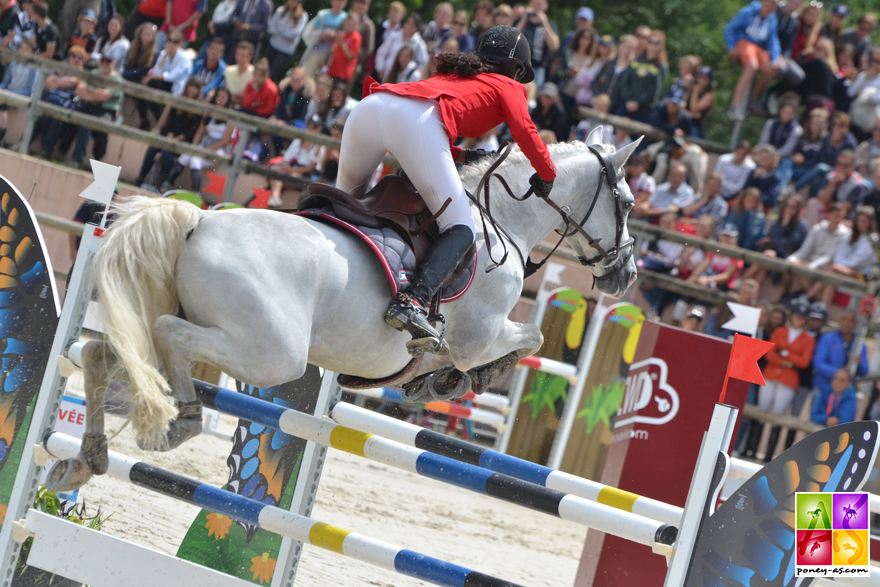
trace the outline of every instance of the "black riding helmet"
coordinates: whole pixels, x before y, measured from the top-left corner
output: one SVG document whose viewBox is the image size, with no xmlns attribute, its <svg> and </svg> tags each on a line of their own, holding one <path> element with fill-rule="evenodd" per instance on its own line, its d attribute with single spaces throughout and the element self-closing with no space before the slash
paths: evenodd
<svg viewBox="0 0 880 587">
<path fill-rule="evenodd" d="M 502 74 L 507 76 L 524 84 L 531 82 L 535 76 L 531 63 L 531 51 L 527 40 L 521 31 L 513 27 L 505 26 L 497 26 L 490 29 L 481 36 L 474 53 L 487 63 L 498 65 Z M 518 67 L 524 68 L 518 79 L 516 72 Z"/>
</svg>

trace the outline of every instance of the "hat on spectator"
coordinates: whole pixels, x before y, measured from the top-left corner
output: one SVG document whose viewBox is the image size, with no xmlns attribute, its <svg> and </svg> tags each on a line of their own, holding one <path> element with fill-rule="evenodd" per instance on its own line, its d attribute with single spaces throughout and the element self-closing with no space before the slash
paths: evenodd
<svg viewBox="0 0 880 587">
<path fill-rule="evenodd" d="M 827 316 L 827 309 L 824 303 L 820 302 L 815 302 L 810 305 L 808 316 L 809 318 L 813 318 L 825 320 Z"/>
<path fill-rule="evenodd" d="M 314 114 L 307 122 L 307 124 L 313 124 L 317 126 L 317 127 L 321 127 L 323 123 L 323 121 L 320 115 L 318 114 Z"/>
<path fill-rule="evenodd" d="M 730 236 L 734 237 L 738 237 L 739 233 L 738 229 L 736 225 L 731 223 L 729 223 L 724 225 L 720 232 L 720 235 Z"/>
<path fill-rule="evenodd" d="M 692 308 L 685 316 L 684 318 L 695 317 L 700 323 L 705 315 L 699 308 Z"/>
<path fill-rule="evenodd" d="M 683 88 L 677 87 L 672 87 L 669 91 L 666 98 L 667 102 L 674 103 L 672 104 L 680 105 L 684 102 L 685 98 L 685 92 Z"/>
<path fill-rule="evenodd" d="M 805 317 L 808 316 L 810 308 L 806 302 L 802 300 L 798 299 L 791 303 L 790 309 L 792 314 L 794 314 Z"/>
<path fill-rule="evenodd" d="M 546 82 L 540 89 L 539 95 L 542 95 L 555 98 L 559 96 L 559 91 L 557 85 L 551 82 Z"/>
<path fill-rule="evenodd" d="M 714 71 L 711 67 L 707 66 L 703 66 L 698 73 L 699 76 L 703 76 L 709 79 L 710 81 L 714 79 Z"/>
<path fill-rule="evenodd" d="M 97 16 L 95 11 L 91 9 L 86 9 L 79 15 L 78 20 L 87 20 L 97 24 Z"/>
<path fill-rule="evenodd" d="M 837 16 L 846 17 L 848 14 L 848 7 L 842 4 L 838 4 L 833 7 L 832 14 Z"/>
<path fill-rule="evenodd" d="M 605 34 L 598 38 L 598 43 L 602 45 L 611 46 L 615 45 L 615 40 L 613 36 L 608 34 Z"/>
<path fill-rule="evenodd" d="M 584 19 L 593 23 L 594 19 L 594 14 L 593 10 L 587 7 L 582 7 L 576 12 L 575 19 Z"/>
</svg>

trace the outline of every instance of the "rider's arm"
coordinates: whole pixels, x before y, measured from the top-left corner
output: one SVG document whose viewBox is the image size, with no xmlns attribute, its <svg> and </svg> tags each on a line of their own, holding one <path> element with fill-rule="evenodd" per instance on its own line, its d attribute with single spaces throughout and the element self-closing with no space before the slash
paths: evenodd
<svg viewBox="0 0 880 587">
<path fill-rule="evenodd" d="M 505 120 L 510 128 L 513 139 L 519 146 L 541 178 L 548 182 L 556 178 L 556 169 L 549 155 L 546 145 L 539 136 L 534 123 L 529 116 L 525 86 L 520 86 L 519 91 L 510 91 L 498 95 Z"/>
</svg>

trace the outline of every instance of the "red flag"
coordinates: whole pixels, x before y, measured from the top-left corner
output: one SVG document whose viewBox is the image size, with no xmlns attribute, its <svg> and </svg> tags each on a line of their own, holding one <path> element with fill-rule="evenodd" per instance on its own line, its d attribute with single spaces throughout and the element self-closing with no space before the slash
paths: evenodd
<svg viewBox="0 0 880 587">
<path fill-rule="evenodd" d="M 731 377 L 760 385 L 766 384 L 757 362 L 765 353 L 775 346 L 774 343 L 746 336 L 735 334 L 722 392 L 719 401 L 723 404 L 727 385 L 727 380 Z"/>
<path fill-rule="evenodd" d="M 218 174 L 208 171 L 206 173 L 210 183 L 204 188 L 203 193 L 213 194 L 222 197 L 225 186 L 226 178 Z"/>
<path fill-rule="evenodd" d="M 367 76 L 363 83 L 362 92 L 363 98 L 371 95 L 380 84 L 371 76 Z"/>
<path fill-rule="evenodd" d="M 248 205 L 248 207 L 253 208 L 259 208 L 264 209 L 268 208 L 268 202 L 270 195 L 270 190 L 263 189 L 255 186 L 253 189 L 255 197 Z"/>
</svg>

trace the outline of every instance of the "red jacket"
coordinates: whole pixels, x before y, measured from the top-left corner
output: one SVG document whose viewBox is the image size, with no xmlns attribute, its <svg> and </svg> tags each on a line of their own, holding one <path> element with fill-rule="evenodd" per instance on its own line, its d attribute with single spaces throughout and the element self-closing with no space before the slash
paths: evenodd
<svg viewBox="0 0 880 587">
<path fill-rule="evenodd" d="M 267 118 L 273 114 L 277 106 L 279 99 L 279 92 L 277 86 L 271 79 L 267 79 L 258 92 L 254 87 L 252 80 L 247 83 L 242 100 L 242 108 L 247 111 L 261 117 Z"/>
<path fill-rule="evenodd" d="M 796 369 L 803 369 L 811 364 L 815 346 L 815 339 L 804 329 L 793 342 L 789 344 L 789 327 L 781 327 L 774 330 L 769 341 L 776 344 L 765 356 L 766 364 L 763 373 L 765 380 L 772 381 L 778 381 L 786 386 L 797 390 L 799 386 L 799 375 Z M 787 358 L 795 367 L 786 367 L 781 364 Z M 778 353 L 783 350 L 787 351 L 785 358 Z"/>
<path fill-rule="evenodd" d="M 526 89 L 524 85 L 500 74 L 483 73 L 475 76 L 462 76 L 455 74 L 437 74 L 425 80 L 409 83 L 381 85 L 373 91 L 386 91 L 399 95 L 438 101 L 442 118 L 451 144 L 457 137 L 478 138 L 505 121 L 509 125 L 513 138 L 541 177 L 548 181 L 555 179 L 556 171 L 545 144 L 538 135 L 537 130 L 529 115 Z M 453 159 L 458 157 L 460 148 L 451 146 Z"/>
<path fill-rule="evenodd" d="M 331 58 L 328 64 L 327 73 L 333 77 L 345 80 L 349 80 L 353 77 L 362 43 L 362 38 L 358 30 L 345 35 L 345 43 L 353 54 L 352 58 L 348 59 L 336 40 L 331 47 Z"/>
</svg>

